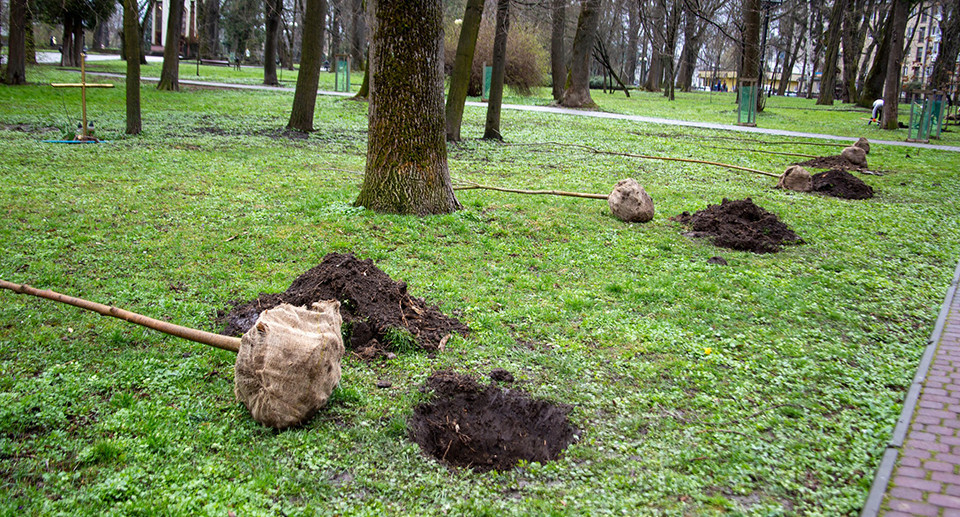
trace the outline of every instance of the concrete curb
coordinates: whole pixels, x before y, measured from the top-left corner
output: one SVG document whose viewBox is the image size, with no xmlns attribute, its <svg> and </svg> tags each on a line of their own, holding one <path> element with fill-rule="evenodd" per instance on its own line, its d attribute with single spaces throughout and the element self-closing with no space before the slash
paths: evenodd
<svg viewBox="0 0 960 517">
<path fill-rule="evenodd" d="M 933 331 L 925 349 L 912 383 L 905 398 L 903 408 L 875 475 L 874 480 L 861 512 L 861 517 L 874 517 L 879 514 L 887 489 L 890 480 L 898 459 L 899 451 L 903 444 L 910 426 L 916 406 L 930 367 L 941 339 L 952 302 L 957 293 L 960 282 L 960 262 L 958 262 L 952 282 L 948 289 Z"/>
</svg>

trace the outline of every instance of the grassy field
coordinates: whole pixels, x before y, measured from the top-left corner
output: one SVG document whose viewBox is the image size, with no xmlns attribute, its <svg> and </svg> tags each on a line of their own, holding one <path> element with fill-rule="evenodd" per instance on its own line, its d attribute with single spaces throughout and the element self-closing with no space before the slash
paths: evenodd
<svg viewBox="0 0 960 517">
<path fill-rule="evenodd" d="M 793 158 L 755 151 L 834 155 L 839 149 L 780 138 L 764 145 L 739 134 L 505 110 L 502 130 L 511 145 L 481 141 L 484 111 L 467 107 L 463 142 L 448 149 L 453 177 L 502 186 L 607 193 L 620 178 L 635 177 L 658 206 L 654 221 L 640 225 L 617 221 L 602 201 L 471 191 L 458 193 L 464 209 L 454 214 L 420 218 L 376 214 L 353 206 L 365 161 L 366 104 L 320 96 L 315 132 L 304 140 L 283 135 L 293 94 L 199 90 L 167 94 L 143 87 L 144 135 L 124 138 L 123 87 L 89 93 L 90 113 L 109 144 L 76 146 L 41 143 L 61 136 L 78 118 L 77 95 L 40 85 L 0 88 L 0 207 L 0 278 L 64 292 L 206 330 L 219 331 L 215 316 L 233 301 L 282 290 L 329 252 L 354 252 L 467 323 L 473 331 L 433 357 L 411 351 L 385 363 L 344 358 L 342 384 L 327 407 L 305 428 L 277 433 L 257 425 L 232 395 L 233 355 L 45 301 L 0 292 L 0 514 L 407 515 L 856 515 L 863 502 L 960 253 L 957 154 L 875 145 L 868 159 L 883 176 L 860 176 L 878 192 L 874 200 L 852 201 L 774 190 L 775 179 L 711 166 L 632 159 L 537 143 L 585 144 L 606 150 L 708 159 L 781 173 Z M 514 372 L 525 392 L 573 406 L 571 421 L 583 432 L 558 461 L 483 474 L 441 465 L 406 438 L 405 420 L 423 396 L 417 388 L 431 372 L 448 367 L 482 376 L 497 366 Z M 773 255 L 734 252 L 686 237 L 670 216 L 745 196 L 776 214 L 807 242 Z M 794 129 L 836 132 L 819 118 L 810 101 L 792 100 L 804 118 Z M 75 74 L 37 66 L 27 76 L 37 83 L 75 79 Z M 676 104 L 693 113 L 698 96 L 682 97 Z M 706 264 L 717 254 L 730 266 Z"/>
<path fill-rule="evenodd" d="M 892 131 L 882 130 L 875 124 L 867 126 L 871 113 L 868 109 L 838 102 L 831 106 L 816 106 L 814 102 L 803 98 L 775 96 L 768 98 L 765 110 L 757 115 L 757 127 L 817 133 L 856 138 L 863 136 L 873 139 L 888 140 L 905 140 L 909 134 L 906 129 Z M 623 114 L 727 124 L 736 124 L 736 93 L 696 92 L 687 93 L 677 92 L 675 101 L 670 101 L 660 93 L 633 91 L 628 99 L 623 92 L 604 93 L 596 90 L 591 92 L 601 111 Z M 180 77 L 184 79 L 245 84 L 263 84 L 263 68 L 244 67 L 240 72 L 228 67 L 208 66 L 198 66 L 186 61 L 181 63 Z M 520 96 L 507 89 L 504 100 L 506 104 L 549 105 L 552 101 L 550 88 L 535 88 L 531 96 Z M 930 140 L 932 144 L 960 145 L 960 127 L 950 124 L 939 139 Z M 125 73 L 125 63 L 118 61 L 101 61 L 90 64 L 90 70 Z M 282 86 L 295 87 L 298 71 L 278 70 Z M 334 91 L 334 73 L 320 73 L 319 90 Z M 143 67 L 142 77 L 159 77 L 161 64 L 152 63 Z M 357 92 L 363 77 L 362 72 L 353 72 L 351 90 Z M 909 107 L 903 104 L 900 108 L 900 119 L 905 125 L 910 119 Z M 469 98 L 476 102 L 480 98 Z"/>
</svg>

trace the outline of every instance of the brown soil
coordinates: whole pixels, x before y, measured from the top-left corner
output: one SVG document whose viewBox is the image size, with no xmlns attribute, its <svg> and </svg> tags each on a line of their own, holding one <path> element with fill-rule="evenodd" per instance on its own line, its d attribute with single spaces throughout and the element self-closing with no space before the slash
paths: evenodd
<svg viewBox="0 0 960 517">
<path fill-rule="evenodd" d="M 771 253 L 779 251 L 781 246 L 787 244 L 800 244 L 805 242 L 775 215 L 754 204 L 751 199 L 731 201 L 723 198 L 721 205 L 710 205 L 705 209 L 692 214 L 685 212 L 670 219 L 692 227 L 693 231 L 686 235 L 694 237 L 712 237 L 715 245 L 731 249 L 761 253 Z"/>
<path fill-rule="evenodd" d="M 828 169 L 850 171 L 850 170 L 857 171 L 865 170 L 866 169 L 850 162 L 840 155 L 833 155 L 831 156 L 824 156 L 793 164 L 806 168 L 821 169 Z"/>
<path fill-rule="evenodd" d="M 407 283 L 393 280 L 370 260 L 360 260 L 352 254 L 329 253 L 320 264 L 301 275 L 283 293 L 262 293 L 254 300 L 236 303 L 229 313 L 219 319 L 226 324 L 222 334 L 235 336 L 244 334 L 256 321 L 260 312 L 283 303 L 308 307 L 315 301 L 336 299 L 340 301 L 347 348 L 354 348 L 362 357 L 370 358 L 386 355 L 388 346 L 403 352 L 404 343 L 390 342 L 389 334 L 396 336 L 396 329 L 403 329 L 411 334 L 419 347 L 426 350 L 440 349 L 451 333 L 465 334 L 469 329 L 457 319 L 443 314 L 437 306 L 428 304 L 422 299 L 410 296 L 407 292 Z"/>
<path fill-rule="evenodd" d="M 416 406 L 408 422 L 409 433 L 412 440 L 419 444 L 424 452 L 449 465 L 468 467 L 481 471 L 511 469 L 521 460 L 544 463 L 555 459 L 575 438 L 576 430 L 566 419 L 571 407 L 534 399 L 520 391 L 499 388 L 494 385 L 483 386 L 470 376 L 448 371 L 437 371 L 428 378 L 421 390 L 434 392 L 432 402 Z"/>
<path fill-rule="evenodd" d="M 831 196 L 846 199 L 868 199 L 874 196 L 873 189 L 863 181 L 842 169 L 835 169 L 815 174 L 811 177 L 814 191 Z"/>
</svg>

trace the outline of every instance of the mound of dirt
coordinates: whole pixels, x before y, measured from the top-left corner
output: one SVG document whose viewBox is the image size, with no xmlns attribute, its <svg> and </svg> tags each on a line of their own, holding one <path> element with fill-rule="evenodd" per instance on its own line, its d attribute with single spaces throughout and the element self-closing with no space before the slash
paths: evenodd
<svg viewBox="0 0 960 517">
<path fill-rule="evenodd" d="M 822 193 L 831 196 L 846 199 L 868 199 L 873 197 L 874 193 L 872 188 L 861 180 L 843 169 L 833 169 L 828 171 L 819 173 L 812 176 L 813 191 Z"/>
<path fill-rule="evenodd" d="M 283 303 L 309 307 L 315 302 L 325 300 L 337 300 L 341 302 L 340 311 L 345 332 L 350 338 L 344 343 L 367 359 L 386 354 L 387 347 L 398 349 L 405 348 L 404 336 L 412 337 L 423 350 L 438 350 L 452 332 L 465 334 L 469 329 L 456 318 L 443 314 L 437 306 L 428 304 L 422 299 L 410 296 L 407 292 L 407 283 L 393 280 L 370 260 L 360 260 L 352 254 L 330 253 L 324 257 L 321 263 L 300 276 L 283 293 L 261 293 L 256 299 L 238 303 L 219 319 L 227 325 L 221 334 L 235 336 L 243 335 L 256 321 L 261 312 Z"/>
<path fill-rule="evenodd" d="M 574 440 L 576 429 L 569 424 L 567 417 L 571 407 L 534 399 L 520 391 L 504 389 L 492 385 L 482 386 L 473 377 L 449 371 L 437 371 L 428 378 L 421 390 L 433 392 L 432 402 L 416 406 L 408 422 L 409 437 L 421 446 L 422 450 L 440 461 L 456 466 L 469 467 L 479 471 L 507 470 L 513 467 L 521 460 L 544 463 L 555 459 Z"/>
<path fill-rule="evenodd" d="M 800 244 L 804 242 L 800 237 L 774 214 L 765 210 L 753 203 L 750 198 L 733 201 L 723 198 L 721 205 L 710 205 L 705 209 L 692 214 L 685 212 L 670 219 L 692 227 L 693 231 L 687 234 L 692 237 L 712 237 L 715 245 L 731 249 L 761 253 L 771 253 L 779 251 L 782 244 Z"/>
<path fill-rule="evenodd" d="M 865 168 L 848 160 L 841 155 L 834 155 L 830 156 L 824 156 L 792 164 L 807 168 L 818 169 L 837 169 L 847 171 L 858 171 L 865 170 Z"/>
</svg>

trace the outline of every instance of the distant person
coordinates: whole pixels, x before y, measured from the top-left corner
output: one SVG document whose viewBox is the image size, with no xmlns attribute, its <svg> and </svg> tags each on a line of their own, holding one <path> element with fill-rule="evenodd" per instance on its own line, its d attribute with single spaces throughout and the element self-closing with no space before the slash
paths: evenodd
<svg viewBox="0 0 960 517">
<path fill-rule="evenodd" d="M 241 70 L 241 56 L 239 52 L 234 54 L 234 65 L 236 70 L 239 71 Z"/>
<path fill-rule="evenodd" d="M 871 123 L 875 122 L 879 125 L 882 118 L 882 113 L 884 104 L 884 100 L 882 98 L 874 101 L 871 119 L 868 123 L 868 127 Z"/>
</svg>

